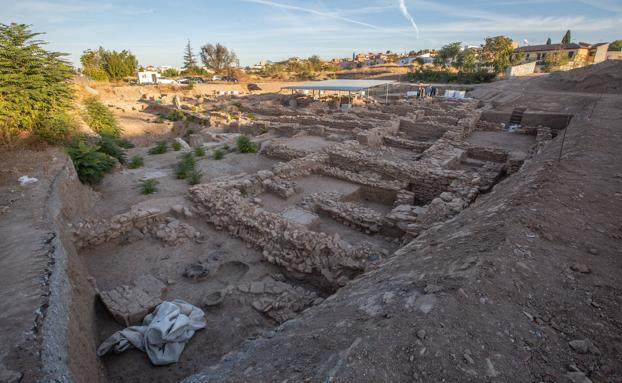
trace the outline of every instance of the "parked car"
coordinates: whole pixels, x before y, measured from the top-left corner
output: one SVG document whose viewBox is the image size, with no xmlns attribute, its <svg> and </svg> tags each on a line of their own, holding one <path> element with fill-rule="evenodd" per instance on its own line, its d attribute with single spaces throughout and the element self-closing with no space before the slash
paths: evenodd
<svg viewBox="0 0 622 383">
<path fill-rule="evenodd" d="M 212 77 L 212 81 L 220 81 L 224 78 L 222 76 L 218 75 L 213 75 Z"/>
<path fill-rule="evenodd" d="M 195 83 L 202 83 L 206 82 L 202 79 L 204 78 L 199 77 L 185 76 L 187 77 L 183 77 L 177 80 L 178 83 L 183 84 L 187 84 L 191 82 Z"/>
<path fill-rule="evenodd" d="M 225 76 L 221 79 L 228 82 L 238 83 L 239 82 L 237 78 L 233 76 Z"/>
<path fill-rule="evenodd" d="M 175 80 L 173 79 L 163 78 L 161 77 L 156 81 L 160 84 L 177 84 L 179 83 Z"/>
</svg>

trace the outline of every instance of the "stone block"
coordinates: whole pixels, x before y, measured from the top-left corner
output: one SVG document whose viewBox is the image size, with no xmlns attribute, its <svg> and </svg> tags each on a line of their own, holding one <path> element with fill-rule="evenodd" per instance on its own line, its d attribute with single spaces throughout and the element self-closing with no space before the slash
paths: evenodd
<svg viewBox="0 0 622 383">
<path fill-rule="evenodd" d="M 162 302 L 161 296 L 166 286 L 156 278 L 150 275 L 143 275 L 136 280 L 131 286 L 123 285 L 117 287 L 111 290 L 100 292 L 101 299 L 116 321 L 125 326 L 137 325 L 141 324 L 144 317 L 146 315 L 158 305 Z"/>
</svg>

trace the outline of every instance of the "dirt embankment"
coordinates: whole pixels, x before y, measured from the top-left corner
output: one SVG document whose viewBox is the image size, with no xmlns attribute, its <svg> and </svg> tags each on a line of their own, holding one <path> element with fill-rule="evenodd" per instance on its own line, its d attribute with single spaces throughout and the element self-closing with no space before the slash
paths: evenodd
<svg viewBox="0 0 622 383">
<path fill-rule="evenodd" d="M 287 322 L 263 338 L 249 342 L 236 353 L 229 354 L 218 363 L 184 382 L 241 382 L 250 380 L 364 382 L 391 381 L 511 381 L 516 382 L 553 381 L 622 381 L 621 342 L 619 335 L 622 325 L 621 306 L 620 255 L 622 251 L 622 182 L 619 122 L 622 118 L 621 99 L 613 96 L 603 98 L 595 105 L 576 115 L 568 128 L 561 161 L 557 161 L 563 136 L 558 136 L 546 150 L 525 165 L 521 172 L 501 183 L 453 220 L 422 235 L 379 268 L 361 276 L 320 305 L 310 309 L 299 319 Z"/>
<path fill-rule="evenodd" d="M 67 225 L 72 219 L 79 219 L 97 197 L 93 192 L 79 183 L 72 163 L 61 149 L 50 149 L 42 151 L 20 150 L 0 153 L 0 160 L 6 165 L 0 176 L 0 192 L 2 210 L 0 216 L 0 310 L 3 314 L 0 319 L 0 382 L 37 382 L 72 376 L 76 381 L 97 380 L 103 378 L 95 356 L 92 340 L 92 304 L 94 291 L 87 281 L 83 266 L 77 256 L 70 239 L 65 236 Z M 37 182 L 21 187 L 16 179 L 22 175 L 38 178 Z"/>
<path fill-rule="evenodd" d="M 613 60 L 609 60 L 598 64 L 592 65 L 571 71 L 563 71 L 552 73 L 549 77 L 542 78 L 543 85 L 550 89 L 562 91 L 600 93 L 622 94 L 622 61 Z"/>
</svg>

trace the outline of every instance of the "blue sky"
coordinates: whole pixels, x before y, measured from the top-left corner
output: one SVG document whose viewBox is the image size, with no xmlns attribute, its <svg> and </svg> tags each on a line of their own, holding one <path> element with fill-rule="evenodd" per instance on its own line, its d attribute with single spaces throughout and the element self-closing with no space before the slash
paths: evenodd
<svg viewBox="0 0 622 383">
<path fill-rule="evenodd" d="M 555 41 L 559 41 L 566 29 L 572 29 L 574 41 L 598 42 L 622 39 L 622 0 L 322 0 L 207 0 L 201 1 L 179 0 L 124 1 L 120 0 L 0 0 L 0 23 L 16 22 L 32 24 L 35 31 L 46 32 L 44 39 L 50 42 L 48 48 L 69 53 L 71 62 L 77 63 L 81 52 L 87 48 L 129 49 L 137 56 L 141 65 L 181 65 L 184 46 L 189 38 L 196 52 L 206 42 L 220 42 L 237 52 L 242 65 L 250 65 L 262 60 L 281 60 L 291 56 L 306 57 L 316 53 L 325 58 L 352 56 L 352 52 L 385 51 L 404 52 L 425 48 L 437 48 L 449 42 L 460 41 L 465 44 L 480 45 L 487 36 L 504 34 L 520 42 L 527 40 L 530 44 L 544 43 L 549 36 Z"/>
</svg>

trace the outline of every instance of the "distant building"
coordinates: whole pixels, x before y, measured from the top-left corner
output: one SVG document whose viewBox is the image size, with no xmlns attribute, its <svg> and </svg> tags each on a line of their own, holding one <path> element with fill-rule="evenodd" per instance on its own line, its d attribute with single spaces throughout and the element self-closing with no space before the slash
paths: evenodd
<svg viewBox="0 0 622 383">
<path fill-rule="evenodd" d="M 591 44 L 583 43 L 557 44 L 551 44 L 527 46 L 520 47 L 515 49 L 512 55 L 513 59 L 523 54 L 520 64 L 536 61 L 537 65 L 544 65 L 547 57 L 553 54 L 559 54 L 560 52 L 568 58 L 570 66 L 576 67 L 598 63 L 607 60 L 608 43 Z"/>
<path fill-rule="evenodd" d="M 427 53 L 416 56 L 404 57 L 399 59 L 398 62 L 399 65 L 410 65 L 414 63 L 415 62 L 420 62 L 424 64 L 431 64 L 434 62 L 434 58 L 430 53 Z"/>
</svg>

